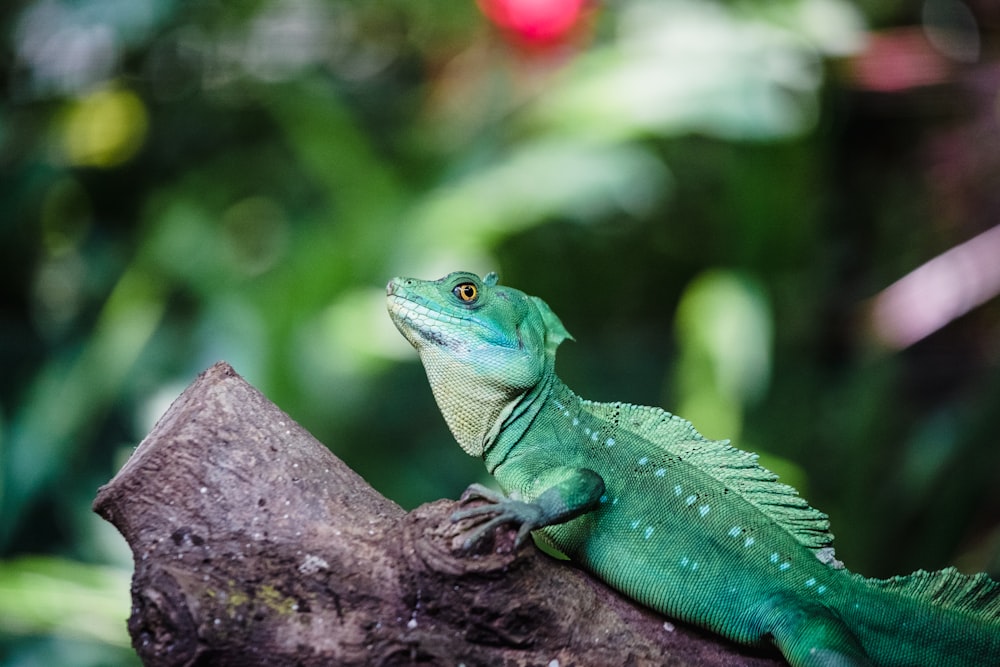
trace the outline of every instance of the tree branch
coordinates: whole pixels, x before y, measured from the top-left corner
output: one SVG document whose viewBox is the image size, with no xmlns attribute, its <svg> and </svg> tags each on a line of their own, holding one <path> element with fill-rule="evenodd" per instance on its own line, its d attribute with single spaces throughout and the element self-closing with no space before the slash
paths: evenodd
<svg viewBox="0 0 1000 667">
<path fill-rule="evenodd" d="M 781 665 L 776 659 L 738 647 L 667 619 L 635 604 L 569 564 L 549 558 L 530 545 L 512 554 L 513 530 L 497 530 L 496 543 L 471 554 L 460 549 L 459 528 L 448 520 L 455 503 L 439 500 L 408 513 L 380 495 L 322 445 L 222 362 L 205 371 L 175 402 L 112 481 L 100 489 L 93 508 L 119 529 L 131 547 L 135 561 L 129 629 L 136 651 L 146 665 L 471 665 Z"/>
</svg>

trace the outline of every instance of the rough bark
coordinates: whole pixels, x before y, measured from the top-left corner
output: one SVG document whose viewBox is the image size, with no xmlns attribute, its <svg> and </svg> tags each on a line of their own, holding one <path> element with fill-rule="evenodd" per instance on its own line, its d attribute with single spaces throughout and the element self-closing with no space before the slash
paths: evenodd
<svg viewBox="0 0 1000 667">
<path fill-rule="evenodd" d="M 112 481 L 100 489 L 93 508 L 119 529 L 131 547 L 135 561 L 129 629 L 135 649 L 146 665 L 601 665 L 781 665 L 771 654 L 758 654 L 672 621 L 636 605 L 568 563 L 547 557 L 530 544 L 512 553 L 513 531 L 499 528 L 493 542 L 472 553 L 460 549 L 460 528 L 448 519 L 456 503 L 438 500 L 408 513 L 380 495 L 322 445 L 222 362 L 205 371 L 175 402 Z"/>
</svg>

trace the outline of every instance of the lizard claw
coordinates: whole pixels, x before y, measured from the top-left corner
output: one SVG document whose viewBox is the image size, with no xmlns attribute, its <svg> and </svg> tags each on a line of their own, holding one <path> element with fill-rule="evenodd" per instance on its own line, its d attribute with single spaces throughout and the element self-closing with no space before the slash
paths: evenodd
<svg viewBox="0 0 1000 667">
<path fill-rule="evenodd" d="M 492 503 L 500 503 L 508 499 L 502 493 L 478 483 L 473 483 L 466 488 L 461 497 L 461 502 L 465 503 L 471 500 L 481 499 L 486 500 Z"/>
<path fill-rule="evenodd" d="M 541 526 L 541 509 L 536 505 L 507 497 L 500 493 L 479 484 L 472 484 L 463 495 L 463 502 L 476 499 L 487 500 L 490 504 L 457 510 L 450 516 L 452 523 L 472 518 L 477 520 L 463 542 L 463 548 L 468 549 L 475 545 L 496 528 L 504 524 L 517 524 L 518 528 L 514 546 L 516 550 L 520 547 L 532 530 Z"/>
</svg>

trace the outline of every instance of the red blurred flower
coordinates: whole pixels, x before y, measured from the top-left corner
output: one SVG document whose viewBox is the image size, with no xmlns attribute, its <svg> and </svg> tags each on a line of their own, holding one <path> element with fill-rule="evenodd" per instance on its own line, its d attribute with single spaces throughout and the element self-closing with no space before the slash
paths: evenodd
<svg viewBox="0 0 1000 667">
<path fill-rule="evenodd" d="M 585 0 L 477 0 L 478 5 L 483 13 L 496 25 L 520 40 L 530 44 L 545 44 L 560 41 L 570 33 L 582 16 Z"/>
</svg>

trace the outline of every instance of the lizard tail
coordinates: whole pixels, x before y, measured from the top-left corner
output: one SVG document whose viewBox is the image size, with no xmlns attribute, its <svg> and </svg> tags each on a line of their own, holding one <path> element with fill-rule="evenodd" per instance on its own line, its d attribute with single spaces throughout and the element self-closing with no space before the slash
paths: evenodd
<svg viewBox="0 0 1000 667">
<path fill-rule="evenodd" d="M 964 575 L 952 567 L 936 572 L 918 571 L 909 575 L 880 580 L 854 575 L 856 595 L 845 600 L 839 613 L 876 665 L 886 665 L 1000 665 L 1000 585 L 986 574 Z"/>
</svg>

